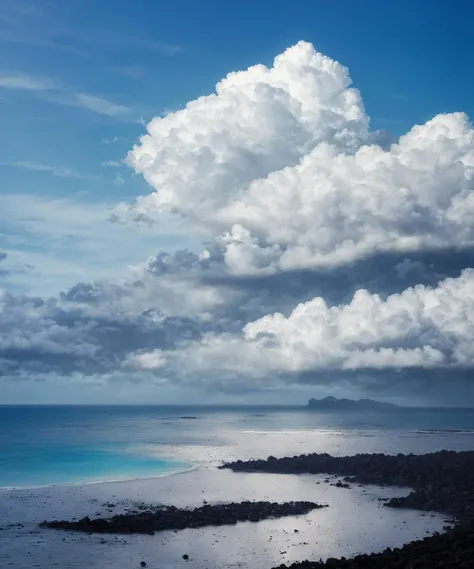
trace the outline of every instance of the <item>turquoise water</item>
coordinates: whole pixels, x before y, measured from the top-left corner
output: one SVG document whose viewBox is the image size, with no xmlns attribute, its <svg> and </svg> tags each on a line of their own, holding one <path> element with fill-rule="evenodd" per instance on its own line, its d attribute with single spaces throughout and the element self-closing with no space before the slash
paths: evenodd
<svg viewBox="0 0 474 569">
<path fill-rule="evenodd" d="M 152 454 L 150 449 L 160 441 L 158 429 L 152 436 L 136 417 L 105 408 L 69 407 L 0 406 L 0 487 L 30 487 L 57 484 L 130 479 L 163 475 L 188 469 L 190 465 L 169 457 Z M 152 420 L 148 427 L 155 427 Z"/>
<path fill-rule="evenodd" d="M 193 465 L 173 458 L 173 450 L 184 446 L 194 447 L 198 456 L 210 445 L 227 445 L 231 436 L 233 446 L 244 432 L 256 432 L 249 439 L 260 445 L 258 455 L 268 454 L 263 433 L 286 430 L 299 432 L 323 430 L 335 434 L 326 448 L 323 439 L 318 439 L 319 447 L 309 448 L 311 452 L 338 452 L 348 454 L 378 450 L 385 452 L 426 452 L 440 448 L 474 448 L 474 409 L 407 409 L 394 413 L 315 413 L 300 407 L 149 407 L 61 406 L 0 406 L 0 487 L 27 487 L 44 485 L 153 477 L 189 469 Z M 281 444 L 273 451 L 294 453 L 293 446 L 286 451 Z M 222 456 L 218 449 L 217 460 Z"/>
<path fill-rule="evenodd" d="M 8 455 L 4 454 L 0 459 L 0 487 L 29 487 L 56 484 L 131 479 L 141 477 L 151 477 L 170 473 L 186 469 L 186 464 L 170 459 L 149 457 L 131 453 L 127 447 L 106 448 L 74 445 L 25 445 L 10 451 Z"/>
</svg>

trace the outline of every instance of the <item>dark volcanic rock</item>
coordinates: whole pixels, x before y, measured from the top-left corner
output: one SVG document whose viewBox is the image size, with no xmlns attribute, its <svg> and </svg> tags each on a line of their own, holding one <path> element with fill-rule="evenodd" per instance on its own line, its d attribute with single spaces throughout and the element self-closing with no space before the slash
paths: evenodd
<svg viewBox="0 0 474 569">
<path fill-rule="evenodd" d="M 179 509 L 173 506 L 164 506 L 152 508 L 138 513 L 121 514 L 106 519 L 102 518 L 92 519 L 86 517 L 77 521 L 44 521 L 40 527 L 78 531 L 90 533 L 105 533 L 128 534 L 136 533 L 153 535 L 155 532 L 209 526 L 215 526 L 235 524 L 240 521 L 257 521 L 269 518 L 274 518 L 304 514 L 314 509 L 326 507 L 315 503 L 306 501 L 279 503 L 265 502 L 248 502 L 211 505 L 206 505 L 193 509 Z"/>
</svg>

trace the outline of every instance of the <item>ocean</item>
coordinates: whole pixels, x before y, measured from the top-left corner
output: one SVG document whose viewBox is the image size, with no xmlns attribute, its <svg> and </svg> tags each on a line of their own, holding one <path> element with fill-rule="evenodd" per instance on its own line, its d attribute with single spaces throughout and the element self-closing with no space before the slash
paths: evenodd
<svg viewBox="0 0 474 569">
<path fill-rule="evenodd" d="M 407 409 L 382 413 L 319 413 L 300 407 L 175 407 L 33 406 L 4 406 L 0 408 L 0 567 L 48 569 L 60 568 L 119 569 L 138 567 L 143 559 L 151 569 L 182 569 L 186 568 L 211 569 L 272 567 L 299 560 L 346 556 L 397 546 L 443 529 L 445 517 L 437 513 L 387 509 L 379 499 L 408 493 L 409 489 L 352 485 L 351 489 L 339 489 L 325 482 L 326 476 L 235 473 L 215 468 L 224 461 L 272 456 L 289 456 L 310 452 L 325 452 L 341 456 L 360 452 L 423 453 L 444 449 L 474 450 L 474 409 Z M 80 535 L 42 529 L 37 524 L 45 519 L 71 519 L 86 516 L 108 516 L 135 508 L 137 504 L 173 504 L 180 507 L 244 500 L 311 500 L 329 505 L 328 509 L 316 510 L 304 516 L 227 526 L 198 528 L 147 536 L 114 536 Z M 189 554 L 190 562 L 183 560 L 183 554 Z"/>
<path fill-rule="evenodd" d="M 462 448 L 471 444 L 474 427 L 474 409 L 446 409 L 414 408 L 385 413 L 319 413 L 299 407 L 114 406 L 0 406 L 0 487 L 26 487 L 56 484 L 133 479 L 164 475 L 187 470 L 206 462 L 206 448 L 215 450 L 208 462 L 215 463 L 231 454 L 249 456 L 259 452 L 266 458 L 265 445 L 259 451 L 262 440 L 280 439 L 280 445 L 274 440 L 268 450 L 280 456 L 287 451 L 293 454 L 298 450 L 289 448 L 285 441 L 295 439 L 291 435 L 302 434 L 295 444 L 306 452 L 313 451 L 352 454 L 355 450 L 392 452 L 405 451 L 421 452 L 440 446 Z M 222 457 L 215 451 L 222 446 Z"/>
</svg>

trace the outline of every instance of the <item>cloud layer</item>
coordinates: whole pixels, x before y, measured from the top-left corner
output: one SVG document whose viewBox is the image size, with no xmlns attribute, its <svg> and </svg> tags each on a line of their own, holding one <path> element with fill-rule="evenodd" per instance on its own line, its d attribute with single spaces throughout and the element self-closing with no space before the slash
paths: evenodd
<svg viewBox="0 0 474 569">
<path fill-rule="evenodd" d="M 450 378 L 465 378 L 474 365 L 474 262 L 474 129 L 464 113 L 441 114 L 411 130 L 390 146 L 380 144 L 381 134 L 371 131 L 359 91 L 352 87 L 347 68 L 316 51 L 312 45 L 302 41 L 275 58 L 272 68 L 259 65 L 229 75 L 216 85 L 216 92 L 188 103 L 185 108 L 152 121 L 126 161 L 151 184 L 150 194 L 119 208 L 112 218 L 126 217 L 157 222 L 170 213 L 182 219 L 191 233 L 207 240 L 204 251 L 158 252 L 128 283 L 80 283 L 52 299 L 18 297 L 3 291 L 0 301 L 0 372 L 17 378 L 45 374 L 126 375 L 130 377 L 233 389 L 266 388 L 301 382 L 330 384 L 339 378 L 356 383 L 365 376 L 389 390 L 409 374 L 414 380 L 403 384 L 415 390 L 419 376 L 437 383 L 450 370 Z"/>
<path fill-rule="evenodd" d="M 199 346 L 191 346 L 188 353 L 177 355 L 192 369 L 216 371 L 226 373 L 230 370 L 251 377 L 265 378 L 271 382 L 275 374 L 293 374 L 297 378 L 299 373 L 313 372 L 399 369 L 408 368 L 471 368 L 474 361 L 472 339 L 474 332 L 474 270 L 468 269 L 455 279 L 447 279 L 434 288 L 419 285 L 383 299 L 377 294 L 370 294 L 364 290 L 358 290 L 349 304 L 329 307 L 321 296 L 299 305 L 286 317 L 280 313 L 268 315 L 245 326 L 241 335 L 207 335 Z M 157 367 L 164 367 L 167 356 L 161 351 Z M 142 355 L 138 363 L 146 361 L 146 367 L 150 368 L 150 360 Z"/>
</svg>

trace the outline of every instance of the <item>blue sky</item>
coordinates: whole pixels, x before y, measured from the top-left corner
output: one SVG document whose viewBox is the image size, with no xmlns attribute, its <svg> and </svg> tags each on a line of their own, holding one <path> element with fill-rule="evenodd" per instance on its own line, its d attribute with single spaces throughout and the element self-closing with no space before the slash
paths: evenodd
<svg viewBox="0 0 474 569">
<path fill-rule="evenodd" d="M 5 281 L 10 288 L 31 292 L 32 265 L 36 268 L 35 292 L 54 293 L 77 281 L 86 270 L 90 279 L 120 275 L 126 266 L 135 265 L 160 249 L 172 250 L 184 246 L 198 251 L 199 239 L 170 222 L 154 228 L 118 227 L 105 223 L 108 208 L 146 192 L 146 183 L 120 162 L 144 130 L 142 122 L 184 106 L 187 101 L 212 92 L 217 81 L 232 70 L 244 69 L 258 62 L 270 64 L 274 56 L 302 38 L 313 43 L 318 50 L 349 67 L 355 86 L 361 90 L 373 129 L 387 129 L 395 136 L 441 112 L 462 110 L 473 116 L 473 91 L 474 39 L 470 29 L 474 8 L 469 1 L 396 2 L 324 0 L 218 2 L 214 0 L 165 2 L 112 0 L 91 1 L 22 0 L 2 3 L 0 10 L 0 110 L 3 157 L 0 166 L 0 247 L 9 254 L 9 263 L 16 268 Z M 102 235 L 102 246 L 97 250 L 95 236 Z"/>
<path fill-rule="evenodd" d="M 308 395 L 377 395 L 435 401 L 472 394 L 474 277 L 473 127 L 474 94 L 474 5 L 468 0 L 382 2 L 378 0 L 252 0 L 231 1 L 19 0 L 0 3 L 0 392 L 7 381 L 10 402 L 113 401 L 243 400 L 300 401 Z M 448 388 L 442 378 L 456 377 L 457 389 Z"/>
</svg>

